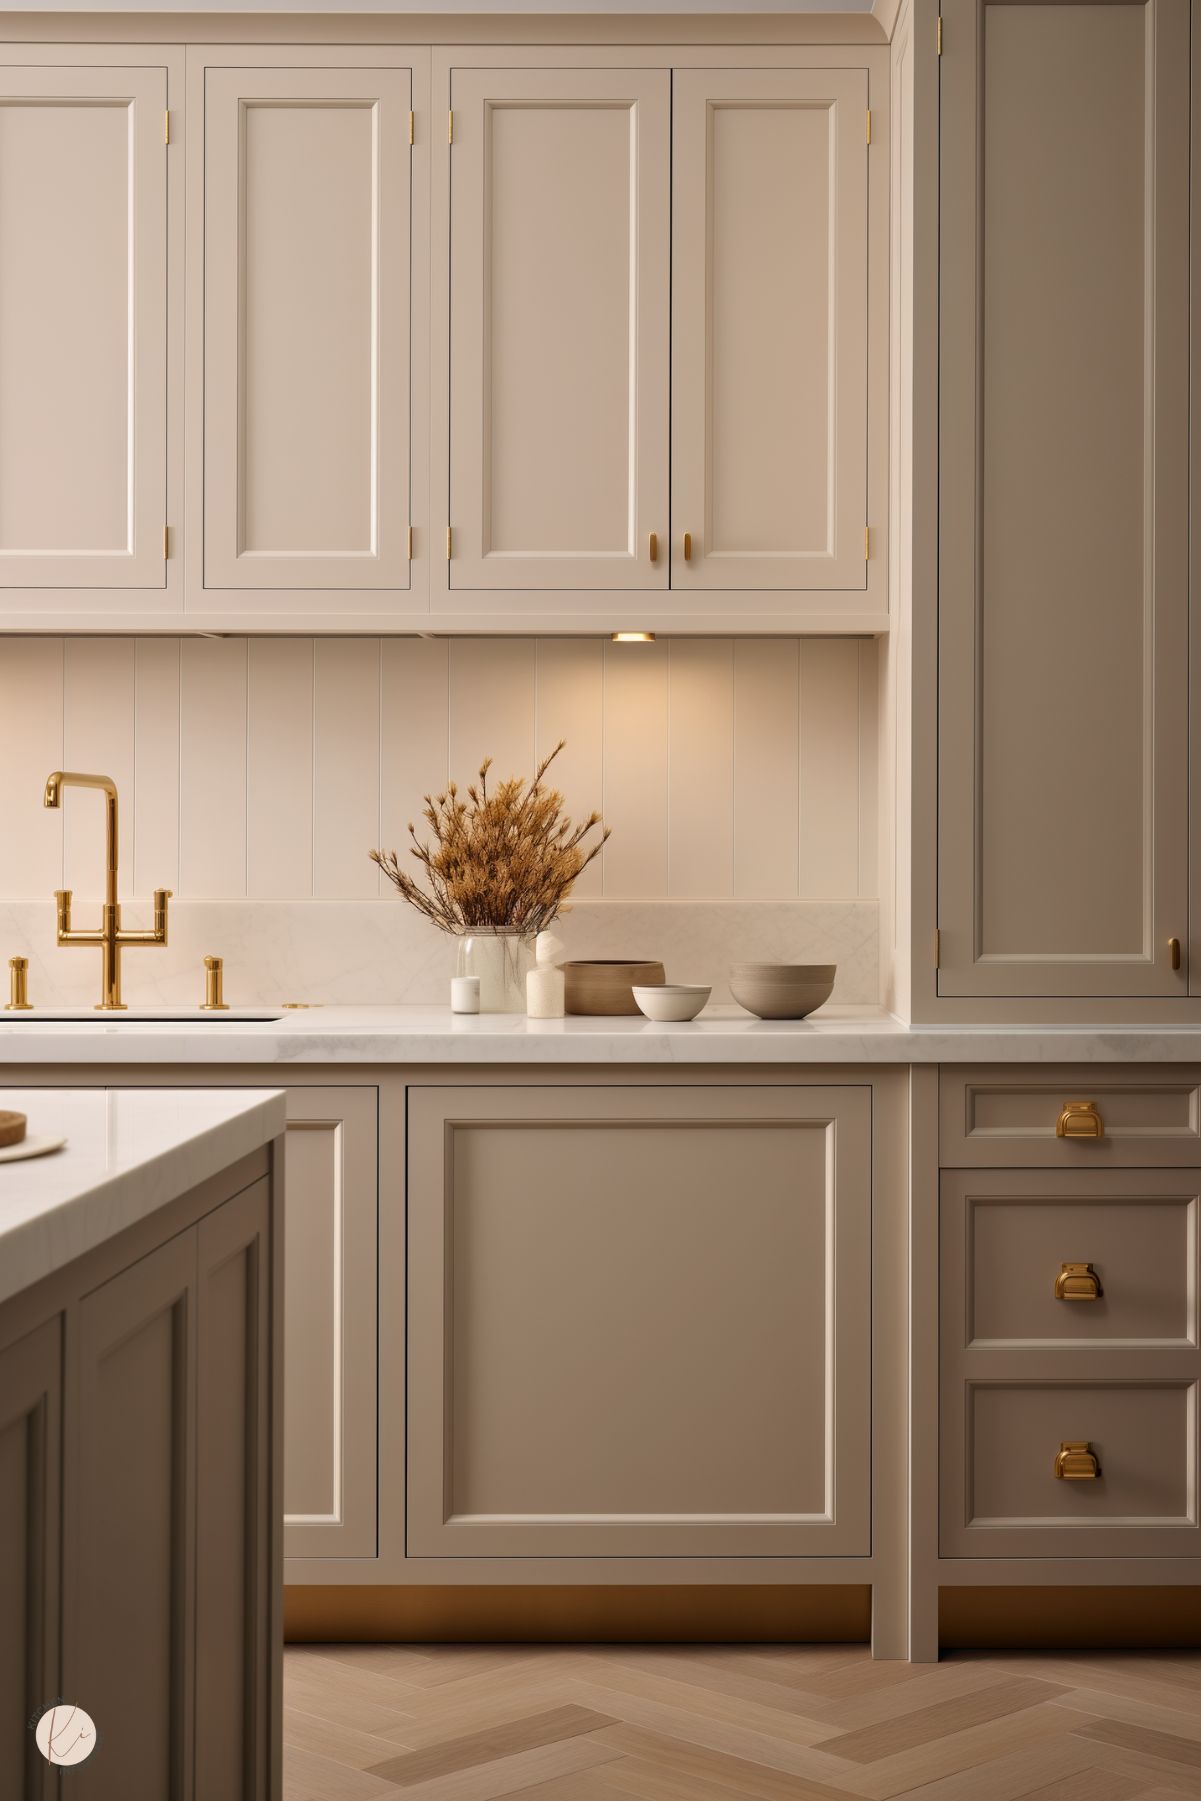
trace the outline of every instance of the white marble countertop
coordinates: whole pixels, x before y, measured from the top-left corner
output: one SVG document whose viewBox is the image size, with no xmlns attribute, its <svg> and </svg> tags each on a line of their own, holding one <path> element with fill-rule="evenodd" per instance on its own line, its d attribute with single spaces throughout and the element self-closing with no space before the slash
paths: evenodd
<svg viewBox="0 0 1201 1801">
<path fill-rule="evenodd" d="M 30 1013 L 13 1022 L 0 1012 L 0 1064 L 30 1072 L 47 1065 L 285 1065 L 289 1064 L 510 1065 L 795 1065 L 840 1063 L 1065 1062 L 1201 1062 L 1201 1028 L 1180 1026 L 906 1026 L 877 1007 L 831 1005 L 802 1022 L 759 1022 L 737 1006 L 709 1007 L 696 1022 L 668 1025 L 637 1018 L 575 1018 L 541 1021 L 506 1015 L 455 1017 L 444 1007 L 327 1006 L 277 1014 L 267 1006 L 246 1017 L 187 1014 L 185 1010 L 111 1020 Z"/>
<path fill-rule="evenodd" d="M 29 1138 L 67 1137 L 66 1147 L 44 1156 L 0 1163 L 0 1304 L 279 1136 L 285 1128 L 285 1098 L 279 1091 L 23 1089 L 0 1087 L 0 1109 L 25 1113 Z"/>
</svg>

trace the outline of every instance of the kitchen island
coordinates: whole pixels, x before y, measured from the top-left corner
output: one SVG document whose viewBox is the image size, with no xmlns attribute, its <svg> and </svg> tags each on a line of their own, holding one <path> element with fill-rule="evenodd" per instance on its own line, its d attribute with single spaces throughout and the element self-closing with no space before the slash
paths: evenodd
<svg viewBox="0 0 1201 1801">
<path fill-rule="evenodd" d="M 25 1796 L 58 1793 L 46 1751 L 72 1759 L 65 1733 L 33 1730 L 44 1713 L 88 1723 L 92 1747 L 78 1778 L 91 1801 L 190 1792 L 265 1800 L 279 1788 L 280 1648 L 279 1358 L 283 1095 L 266 1090 L 60 1089 L 0 1090 L 0 1106 L 28 1115 L 29 1138 L 66 1138 L 65 1148 L 41 1157 L 0 1163 L 0 1762 Z"/>
</svg>

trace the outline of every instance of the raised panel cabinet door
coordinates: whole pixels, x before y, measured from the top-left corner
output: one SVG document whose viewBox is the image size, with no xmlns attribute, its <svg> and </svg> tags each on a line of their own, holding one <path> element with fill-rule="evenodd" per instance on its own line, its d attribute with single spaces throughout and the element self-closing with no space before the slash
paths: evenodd
<svg viewBox="0 0 1201 1801">
<path fill-rule="evenodd" d="M 678 71 L 673 74 L 672 257 L 672 586 L 687 589 L 865 589 L 867 505 L 868 219 L 867 71 L 853 69 Z"/>
<path fill-rule="evenodd" d="M 409 1089 L 408 1556 L 865 1556 L 870 1548 L 869 1400 L 871 1091 L 858 1087 Z"/>
<path fill-rule="evenodd" d="M 61 1497 L 62 1321 L 57 1317 L 0 1350 L 0 1767 L 5 1773 L 5 1791 L 16 1801 L 49 1801 L 58 1794 L 58 1777 L 37 1749 L 30 1724 L 60 1692 L 58 1606 L 61 1545 Z"/>
<path fill-rule="evenodd" d="M 333 1087 L 289 1089 L 286 1142 L 286 1223 L 284 1257 L 284 1549 L 287 1557 L 375 1557 L 377 1545 L 377 1090 Z"/>
<path fill-rule="evenodd" d="M 79 1767 L 71 1789 L 86 1801 L 183 1801 L 192 1794 L 195 1565 L 196 1232 L 186 1230 L 83 1298 L 78 1307 L 73 1398 L 67 1418 L 68 1502 L 64 1588 L 63 1693 L 90 1713 L 102 1735 L 102 1753 Z"/>
<path fill-rule="evenodd" d="M 1031 5 L 947 0 L 940 74 L 939 868 L 940 994 L 998 996 L 1183 996 L 1187 993 L 1188 723 L 1189 12 L 1187 0 Z"/>
<path fill-rule="evenodd" d="M 451 590 L 661 590 L 667 587 L 670 75 L 665 71 L 617 69 L 453 70 L 453 141 L 450 151 L 450 584 Z"/>
<path fill-rule="evenodd" d="M 167 92 L 166 68 L 1 66 L 0 91 L 0 589 L 164 589 L 167 458 L 167 151 L 164 127 Z"/>
<path fill-rule="evenodd" d="M 271 1448 L 273 1433 L 270 1185 L 263 1179 L 205 1216 L 197 1226 L 197 1343 L 196 1664 L 195 1801 L 268 1801 L 271 1763 L 270 1696 L 278 1675 L 271 1638 L 272 1525 Z"/>
<path fill-rule="evenodd" d="M 204 83 L 204 588 L 254 590 L 256 610 L 294 609 L 298 590 L 390 590 L 402 598 L 410 586 L 410 145 L 411 71 L 406 68 L 207 68 Z M 306 604 L 334 612 L 348 603 L 329 593 Z"/>
</svg>

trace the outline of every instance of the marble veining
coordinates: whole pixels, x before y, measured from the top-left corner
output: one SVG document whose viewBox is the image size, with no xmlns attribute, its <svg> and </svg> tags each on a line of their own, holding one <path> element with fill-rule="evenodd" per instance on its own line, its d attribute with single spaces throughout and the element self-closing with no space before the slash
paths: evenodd
<svg viewBox="0 0 1201 1801">
<path fill-rule="evenodd" d="M 67 1136 L 66 1148 L 45 1157 L 0 1164 L 0 1303 L 60 1269 L 280 1135 L 285 1129 L 285 1097 L 271 1090 L 140 1090 L 0 1088 L 0 1107 L 25 1113 L 30 1136 Z"/>
</svg>

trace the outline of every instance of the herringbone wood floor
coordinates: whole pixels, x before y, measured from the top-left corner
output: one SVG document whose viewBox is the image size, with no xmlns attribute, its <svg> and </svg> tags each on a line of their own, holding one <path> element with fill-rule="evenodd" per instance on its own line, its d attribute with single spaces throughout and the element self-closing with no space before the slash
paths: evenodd
<svg viewBox="0 0 1201 1801">
<path fill-rule="evenodd" d="M 934 1801 L 1178 1801 L 1201 1796 L 1201 1658 L 1184 1653 L 958 1653 L 937 1666 L 873 1663 L 861 1647 L 469 1647 L 308 1646 L 288 1648 L 285 1664 L 285 1801 L 658 1801 L 886 1801 L 900 1795 Z"/>
</svg>

